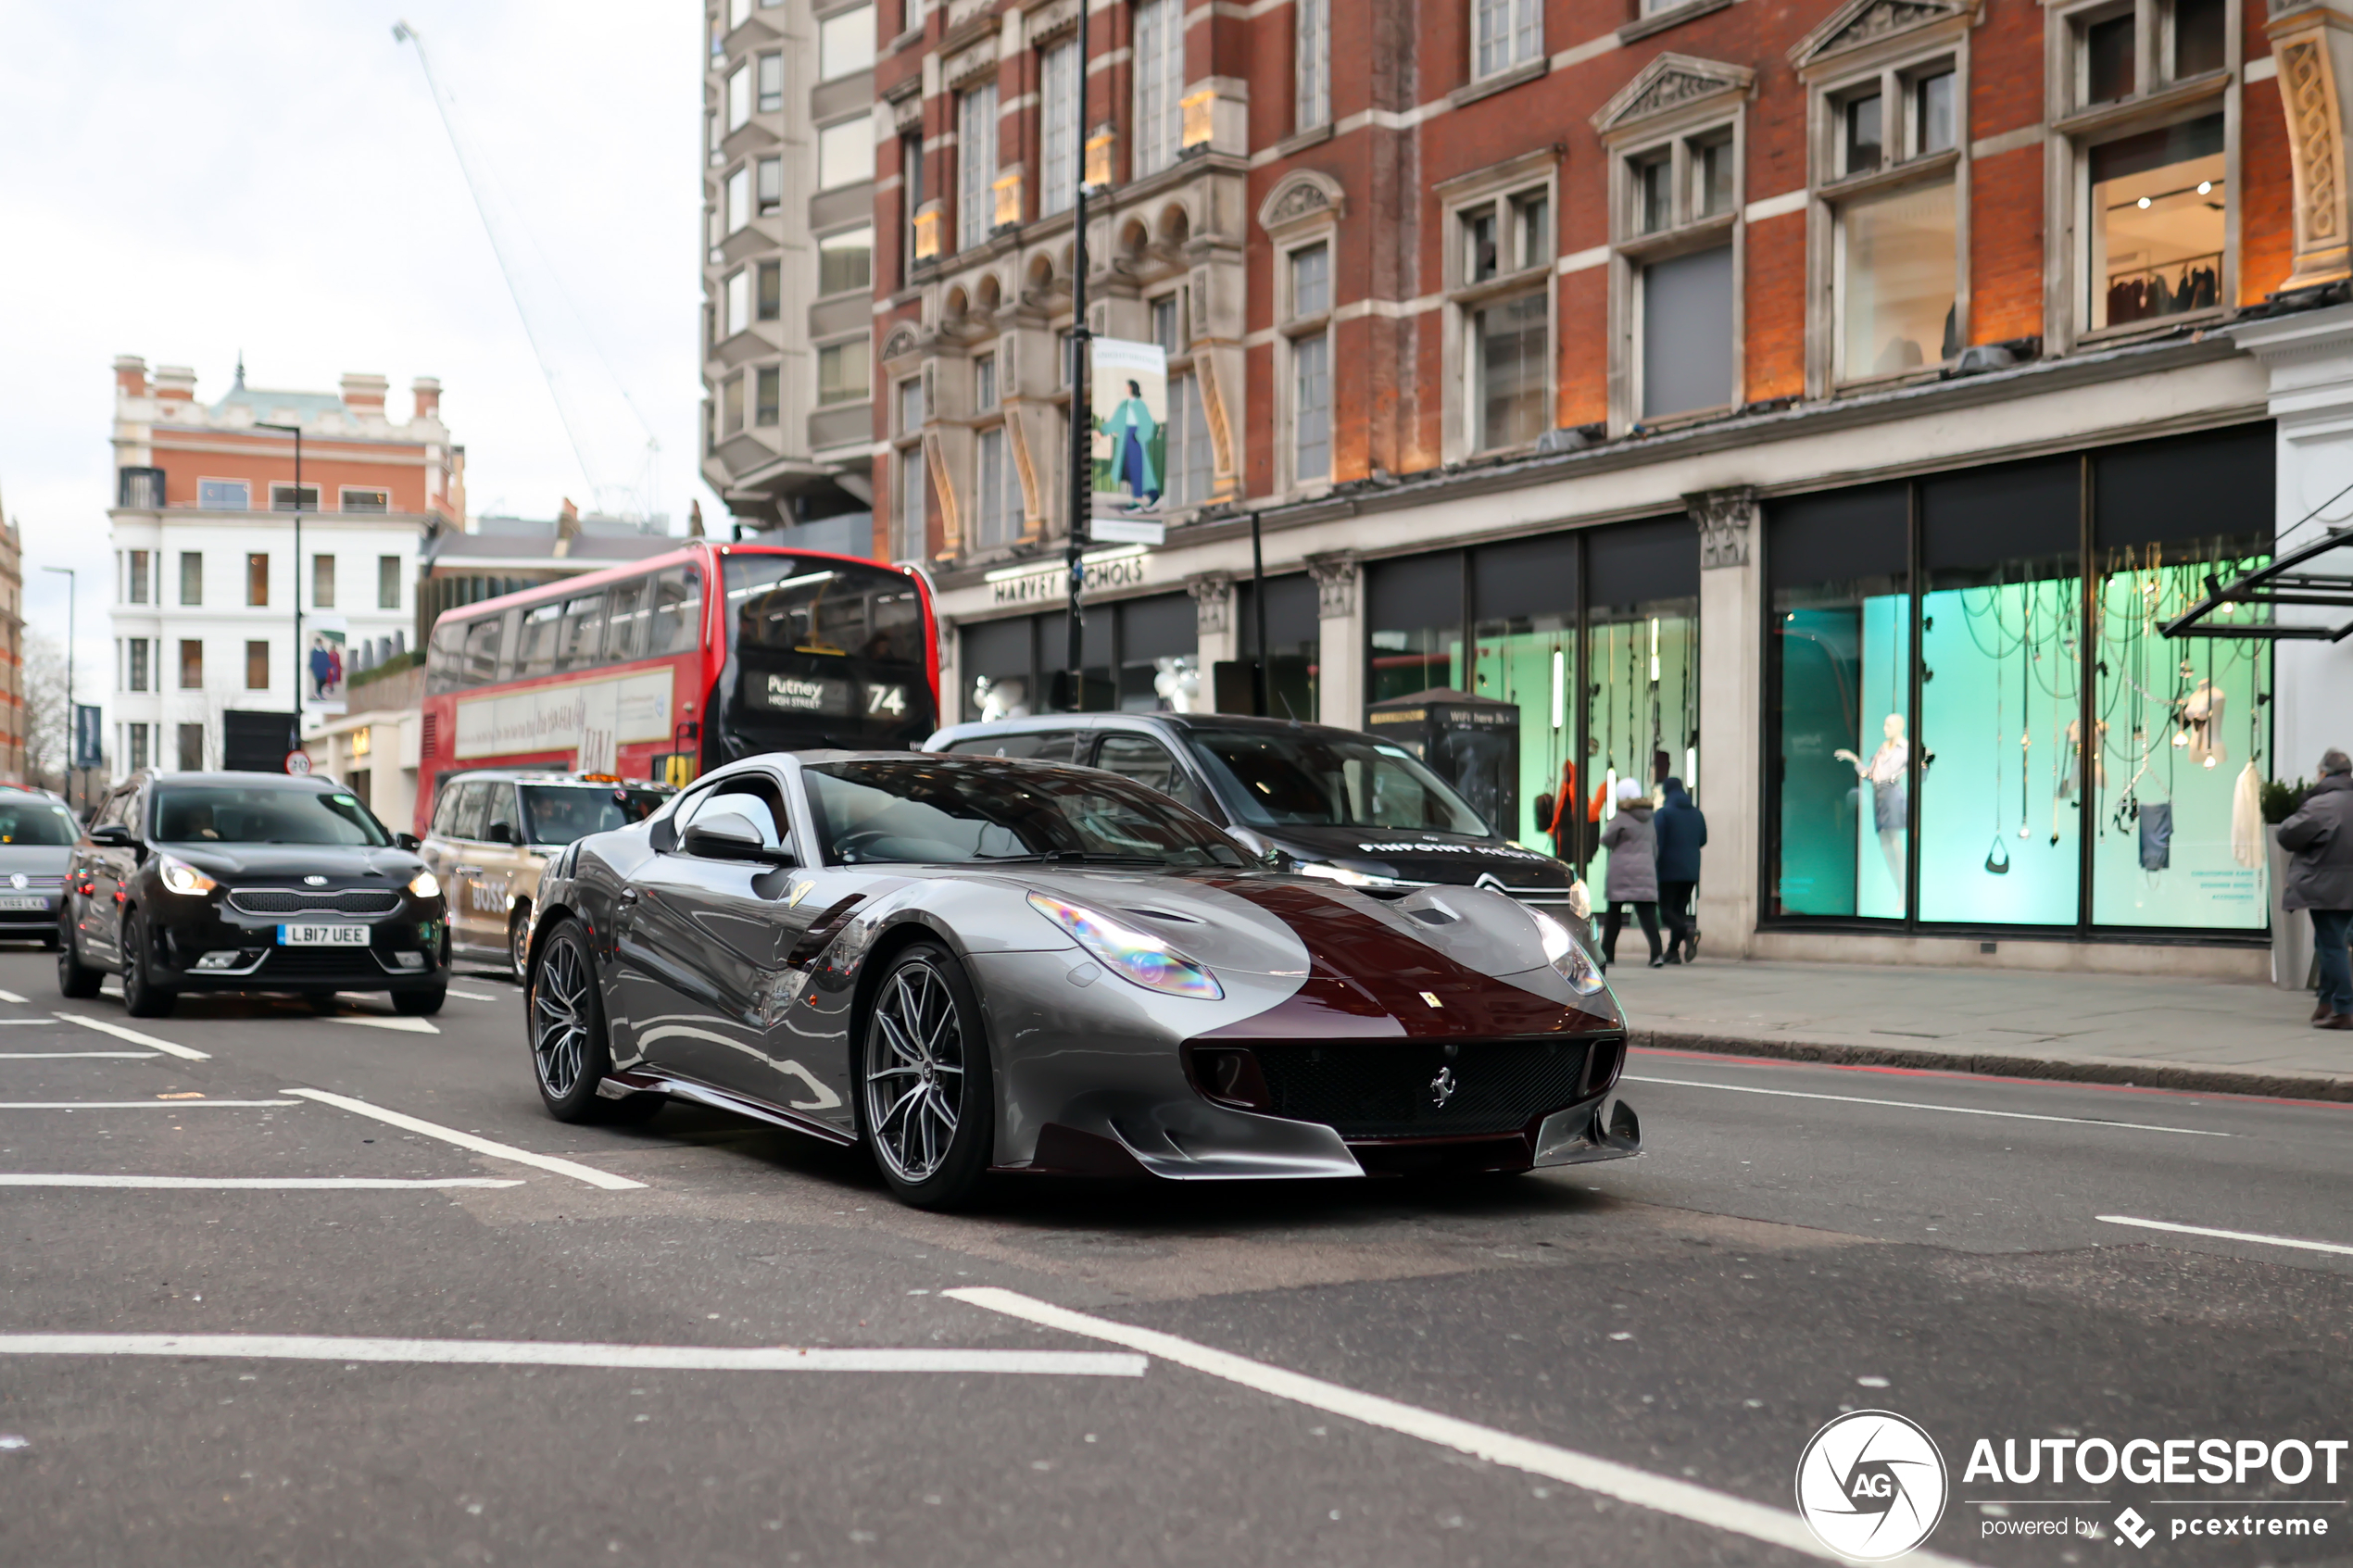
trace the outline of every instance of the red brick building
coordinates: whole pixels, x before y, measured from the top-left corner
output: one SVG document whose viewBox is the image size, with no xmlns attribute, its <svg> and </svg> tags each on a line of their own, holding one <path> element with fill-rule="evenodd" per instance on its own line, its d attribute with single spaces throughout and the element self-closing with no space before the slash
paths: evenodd
<svg viewBox="0 0 2353 1568">
<path fill-rule="evenodd" d="M 2035 834 L 2032 872 L 1980 886 L 1931 848 L 1963 837 L 1960 798 L 2007 789 L 2014 829 L 2054 800 L 2083 734 L 2117 734 L 2097 772 L 2148 780 L 2155 722 L 2131 722 L 2090 624 L 2121 625 L 2108 592 L 2167 605 L 2191 580 L 2142 578 L 2248 558 L 2292 524 L 2271 363 L 2234 334 L 2339 299 L 2346 269 L 2339 62 L 2347 16 L 2284 3 L 2271 19 L 2240 0 L 1863 0 L 1795 6 L 1765 0 L 1118 0 L 1092 5 L 1086 71 L 1071 47 L 1078 1 L 886 0 L 876 67 L 876 553 L 935 563 L 969 717 L 1034 708 L 1063 646 L 1045 574 L 1064 526 L 1072 158 L 1083 138 L 1090 182 L 1090 329 L 1168 351 L 1167 546 L 1103 561 L 1086 656 L 1124 706 L 1208 702 L 1208 667 L 1249 653 L 1247 512 L 1265 523 L 1270 649 L 1290 709 L 1355 728 L 1378 698 L 1456 686 L 1521 707 L 1516 776 L 1488 785 L 1483 809 L 1590 862 L 1592 786 L 1705 772 L 1714 835 L 1700 910 L 1737 947 L 1800 954 L 1879 940 L 1885 954 L 1953 953 L 1982 931 L 2048 942 L 2047 962 L 2190 939 L 2242 969 L 2268 920 L 2259 869 L 2156 903 L 2131 889 L 2129 857 L 2083 789 Z M 2311 710 L 2265 649 L 2230 677 L 2238 718 Z M 1936 646 L 1963 618 L 1945 592 L 2014 622 L 1971 677 Z M 2183 782 L 2180 819 L 2227 857 L 2228 834 Z M 1801 658 L 1784 629 L 1819 612 L 1843 618 Z M 2270 766 L 2270 719 L 2239 738 L 2233 761 Z M 1820 757 L 1857 749 L 1867 761 L 1793 784 Z M 1530 819 L 1568 772 L 1579 809 Z M 1988 738 L 2034 707 L 2032 746 Z M 2301 95 L 2292 139 L 2274 41 Z M 1800 842 L 1822 810 L 1852 844 Z M 2178 727 L 2188 695 L 2153 696 Z"/>
</svg>

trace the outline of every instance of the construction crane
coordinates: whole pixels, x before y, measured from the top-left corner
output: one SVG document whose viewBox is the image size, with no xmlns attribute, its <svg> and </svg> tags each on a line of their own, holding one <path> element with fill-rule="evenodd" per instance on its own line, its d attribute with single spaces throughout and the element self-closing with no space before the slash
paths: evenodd
<svg viewBox="0 0 2353 1568">
<path fill-rule="evenodd" d="M 650 517 L 659 490 L 661 444 L 652 426 L 614 370 L 601 342 L 579 311 L 552 263 L 488 162 L 474 149 L 453 110 L 455 96 L 439 82 L 421 35 L 405 19 L 392 27 L 394 41 L 413 45 L 429 90 L 574 456 L 600 511 Z M 625 408 L 642 440 L 643 459 L 634 484 L 612 483 L 592 453 L 613 445 L 598 427 L 620 424 L 585 406 L 598 391 L 580 383 L 599 378 Z M 585 345 L 602 377 L 573 375 L 559 368 L 571 341 Z M 528 285 L 522 274 L 535 258 L 536 270 Z"/>
</svg>

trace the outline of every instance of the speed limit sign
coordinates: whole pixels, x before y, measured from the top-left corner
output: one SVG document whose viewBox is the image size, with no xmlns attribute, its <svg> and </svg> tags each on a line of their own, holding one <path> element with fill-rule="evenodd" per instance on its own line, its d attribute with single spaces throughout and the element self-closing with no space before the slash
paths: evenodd
<svg viewBox="0 0 2353 1568">
<path fill-rule="evenodd" d="M 307 752 L 302 750 L 293 750 L 286 755 L 283 764 L 285 772 L 292 775 L 308 775 L 312 770 L 312 762 Z"/>
</svg>

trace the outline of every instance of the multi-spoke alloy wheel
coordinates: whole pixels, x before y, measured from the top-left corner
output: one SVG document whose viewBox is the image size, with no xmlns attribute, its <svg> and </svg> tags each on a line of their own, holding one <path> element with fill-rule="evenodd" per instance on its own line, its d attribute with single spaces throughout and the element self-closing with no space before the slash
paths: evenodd
<svg viewBox="0 0 2353 1568">
<path fill-rule="evenodd" d="M 948 953 L 925 944 L 905 951 L 879 981 L 868 1015 L 859 1086 L 861 1118 L 877 1160 L 896 1191 L 912 1202 L 935 1205 L 961 1201 L 977 1186 L 991 1139 L 988 1057 L 967 983 Z"/>
<path fill-rule="evenodd" d="M 583 946 L 568 930 L 549 944 L 531 995 L 533 1048 L 540 1085 L 551 1101 L 572 1097 L 583 1075 L 591 1022 L 588 993 L 592 984 Z"/>
<path fill-rule="evenodd" d="M 666 1100 L 660 1093 L 635 1094 L 618 1101 L 601 1097 L 598 1089 L 612 1070 L 610 1044 L 588 941 L 583 928 L 567 916 L 559 916 L 544 939 L 526 988 L 528 1032 L 539 1089 L 549 1113 L 565 1122 L 635 1120 L 658 1111 Z"/>
</svg>

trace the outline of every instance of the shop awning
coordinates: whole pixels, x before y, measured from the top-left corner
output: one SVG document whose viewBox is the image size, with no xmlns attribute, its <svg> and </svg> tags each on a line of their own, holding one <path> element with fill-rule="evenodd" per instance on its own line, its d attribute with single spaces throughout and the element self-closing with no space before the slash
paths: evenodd
<svg viewBox="0 0 2353 1568">
<path fill-rule="evenodd" d="M 2227 583 L 2209 573 L 2207 596 L 2161 628 L 2168 638 L 2213 637 L 2342 641 L 2353 633 L 2353 571 L 2330 572 L 2300 570 L 2308 563 L 2339 549 L 2353 551 L 2353 524 L 2332 531 Z M 2256 618 L 2220 617 L 2224 608 L 2243 605 L 2256 608 Z M 2283 618 L 2278 610 L 2293 607 L 2325 611 Z"/>
</svg>

